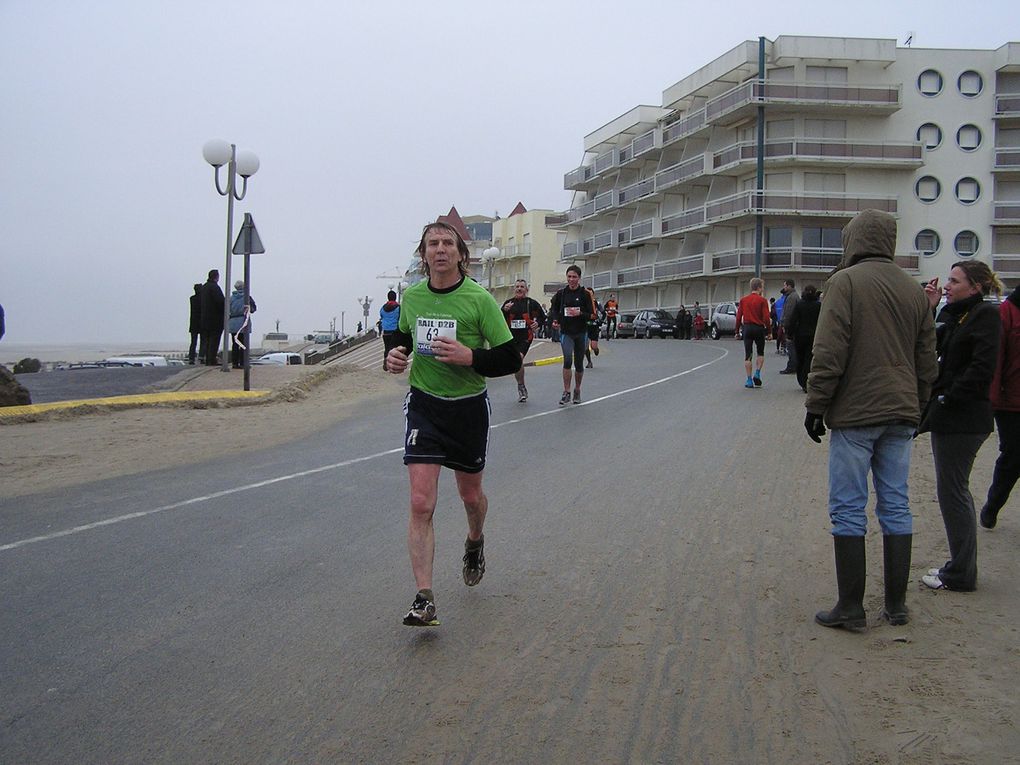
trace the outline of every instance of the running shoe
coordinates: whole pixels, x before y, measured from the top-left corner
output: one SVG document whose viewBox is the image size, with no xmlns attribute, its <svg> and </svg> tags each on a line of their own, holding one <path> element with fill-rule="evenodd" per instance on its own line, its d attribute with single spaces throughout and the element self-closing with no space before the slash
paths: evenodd
<svg viewBox="0 0 1020 765">
<path fill-rule="evenodd" d="M 935 590 L 942 589 L 946 589 L 946 587 L 939 575 L 933 575 L 929 574 L 921 577 L 921 582 L 927 587 Z"/>
<path fill-rule="evenodd" d="M 527 389 L 523 384 L 519 384 L 518 386 L 519 402 L 522 403 L 526 402 L 528 398 L 528 393 Z"/>
<path fill-rule="evenodd" d="M 752 379 L 753 385 L 756 387 L 761 387 L 763 383 L 762 382 L 760 375 L 755 375 Z"/>
<path fill-rule="evenodd" d="M 747 378 L 744 387 L 748 389 L 753 389 L 755 386 L 752 380 L 752 378 Z"/>
<path fill-rule="evenodd" d="M 590 369 L 593 368 L 593 365 L 591 361 L 588 361 L 586 364 L 586 368 Z"/>
<path fill-rule="evenodd" d="M 465 553 L 463 557 L 463 567 L 462 571 L 464 581 L 467 586 L 474 586 L 478 584 L 483 577 L 485 571 L 484 544 L 484 536 L 479 542 L 477 547 L 470 547 L 470 540 L 465 541 Z"/>
<path fill-rule="evenodd" d="M 573 394 L 572 403 L 576 405 L 581 403 L 581 395 L 579 390 L 574 390 Z"/>
<path fill-rule="evenodd" d="M 412 606 L 403 620 L 403 624 L 407 626 L 428 627 L 439 625 L 435 604 L 419 592 L 416 596 Z"/>
<path fill-rule="evenodd" d="M 571 395 L 569 391 L 564 391 L 559 402 L 559 405 L 562 406 L 569 404 L 571 399 Z"/>
</svg>

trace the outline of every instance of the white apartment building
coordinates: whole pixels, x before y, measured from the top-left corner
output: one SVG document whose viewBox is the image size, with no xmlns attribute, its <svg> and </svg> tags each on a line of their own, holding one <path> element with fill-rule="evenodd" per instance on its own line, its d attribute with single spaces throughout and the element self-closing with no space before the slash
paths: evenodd
<svg viewBox="0 0 1020 765">
<path fill-rule="evenodd" d="M 547 307 L 552 295 L 565 283 L 565 266 L 560 263 L 559 256 L 566 238 L 566 232 L 547 228 L 546 219 L 555 214 L 550 210 L 527 210 L 521 202 L 506 218 L 497 218 L 492 225 L 492 245 L 499 250 L 499 254 L 486 262 L 488 278 L 480 283 L 488 285 L 497 302 L 501 303 L 512 297 L 516 279 L 525 279 L 530 285 L 530 296 Z"/>
<path fill-rule="evenodd" d="M 759 261 L 767 295 L 775 295 L 785 278 L 820 286 L 841 258 L 840 231 L 853 215 L 866 208 L 885 209 L 898 217 L 897 261 L 920 280 L 946 276 L 953 262 L 972 256 L 987 261 L 1011 287 L 1020 280 L 1020 43 L 1008 43 L 995 50 L 958 50 L 897 47 L 895 40 L 785 36 L 743 43 L 663 91 L 662 106 L 638 106 L 585 137 L 582 165 L 565 174 L 564 187 L 575 192 L 573 204 L 555 221 L 567 235 L 560 252 L 560 263 L 581 262 L 585 284 L 604 294 L 617 291 L 622 308 L 708 306 L 743 295 Z"/>
</svg>

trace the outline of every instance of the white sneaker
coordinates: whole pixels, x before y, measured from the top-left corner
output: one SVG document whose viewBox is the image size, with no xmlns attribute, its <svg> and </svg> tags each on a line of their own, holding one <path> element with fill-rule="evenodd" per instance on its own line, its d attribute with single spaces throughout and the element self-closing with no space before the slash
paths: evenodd
<svg viewBox="0 0 1020 765">
<path fill-rule="evenodd" d="M 927 572 L 928 577 L 929 576 L 939 576 L 941 572 L 941 568 L 930 568 Z"/>
<path fill-rule="evenodd" d="M 929 575 L 922 576 L 921 581 L 924 585 L 934 590 L 945 589 L 945 586 L 941 579 L 938 575 L 933 575 L 929 574 Z"/>
</svg>

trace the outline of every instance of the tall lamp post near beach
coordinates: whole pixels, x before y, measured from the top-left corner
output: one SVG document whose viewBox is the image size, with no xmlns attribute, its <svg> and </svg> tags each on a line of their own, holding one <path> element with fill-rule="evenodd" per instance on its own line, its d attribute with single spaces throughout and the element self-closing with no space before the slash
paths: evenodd
<svg viewBox="0 0 1020 765">
<path fill-rule="evenodd" d="M 225 292 L 228 296 L 231 288 L 231 263 L 233 232 L 233 200 L 241 201 L 245 197 L 248 178 L 258 171 L 260 164 L 257 155 L 247 150 L 237 151 L 235 145 L 219 139 L 213 139 L 204 144 L 202 151 L 205 161 L 214 167 L 214 176 L 216 189 L 219 194 L 227 197 L 226 263 L 224 281 Z M 224 303 L 222 351 L 222 371 L 229 372 L 229 298 Z M 225 188 L 221 188 L 219 170 L 223 165 L 227 166 Z M 239 174 L 243 180 L 239 194 L 236 185 L 236 178 Z"/>
<path fill-rule="evenodd" d="M 364 315 L 364 331 L 368 332 L 368 323 L 369 311 L 372 300 L 372 298 L 366 295 L 364 298 L 356 298 L 362 307 Z"/>
<path fill-rule="evenodd" d="M 491 294 L 493 291 L 492 278 L 493 262 L 500 254 L 500 249 L 496 247 L 489 247 L 482 252 L 482 256 L 487 266 L 487 289 Z"/>
</svg>

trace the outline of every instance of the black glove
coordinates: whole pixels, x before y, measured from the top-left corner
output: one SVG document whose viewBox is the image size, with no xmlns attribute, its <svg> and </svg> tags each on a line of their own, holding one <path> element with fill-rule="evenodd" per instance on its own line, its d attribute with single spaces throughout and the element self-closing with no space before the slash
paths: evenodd
<svg viewBox="0 0 1020 765">
<path fill-rule="evenodd" d="M 825 435 L 826 431 L 823 421 L 823 415 L 807 412 L 804 423 L 805 429 L 809 437 L 817 443 L 821 443 L 821 436 Z"/>
</svg>

